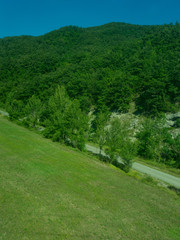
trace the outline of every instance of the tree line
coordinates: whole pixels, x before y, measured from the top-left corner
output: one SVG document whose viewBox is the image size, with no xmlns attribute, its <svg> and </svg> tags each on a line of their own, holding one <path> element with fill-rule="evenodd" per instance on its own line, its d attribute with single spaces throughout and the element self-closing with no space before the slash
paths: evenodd
<svg viewBox="0 0 180 240">
<path fill-rule="evenodd" d="M 122 118 L 121 115 L 113 117 L 111 112 L 107 110 L 103 111 L 92 110 L 91 116 L 81 109 L 79 100 L 75 99 L 74 100 L 70 99 L 64 86 L 58 86 L 48 101 L 43 103 L 39 98 L 34 95 L 29 99 L 25 106 L 21 101 L 15 100 L 7 102 L 7 109 L 11 120 L 17 120 L 26 127 L 37 129 L 41 128 L 44 137 L 49 138 L 53 141 L 59 142 L 79 149 L 84 152 L 85 148 L 85 144 L 88 140 L 98 144 L 99 150 L 99 155 L 100 159 L 110 162 L 128 172 L 132 165 L 133 159 L 139 156 L 145 159 L 149 159 L 166 164 L 173 167 L 180 168 L 180 135 L 174 136 L 171 133 L 170 129 L 166 127 L 163 118 L 150 118 L 144 117 L 134 127 L 134 120 L 132 116 L 125 114 Z M 105 151 L 108 157 L 104 158 L 102 152 Z"/>
</svg>

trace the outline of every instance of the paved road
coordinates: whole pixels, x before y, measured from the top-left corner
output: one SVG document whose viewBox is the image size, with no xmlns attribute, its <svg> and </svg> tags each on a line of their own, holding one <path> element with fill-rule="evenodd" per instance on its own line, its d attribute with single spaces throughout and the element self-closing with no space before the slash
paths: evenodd
<svg viewBox="0 0 180 240">
<path fill-rule="evenodd" d="M 138 171 L 149 175 L 153 177 L 163 181 L 175 187 L 180 189 L 180 178 L 176 177 L 166 173 L 160 171 L 146 166 L 142 164 L 135 162 L 134 162 L 132 166 L 132 168 Z M 91 146 L 87 144 L 86 143 L 86 148 L 87 150 L 96 154 L 99 154 L 99 149 L 97 147 Z M 106 156 L 105 152 L 102 151 L 102 155 Z M 122 162 L 121 159 L 118 159 L 119 162 Z"/>
<path fill-rule="evenodd" d="M 132 166 L 132 168 L 140 172 L 145 173 L 153 177 L 163 181 L 167 183 L 180 189 L 180 178 L 176 177 L 171 175 L 157 170 L 146 166 L 142 164 L 135 162 L 134 162 Z M 86 148 L 87 150 L 96 154 L 99 154 L 99 148 L 86 144 Z M 5 116 L 9 116 L 9 114 L 7 112 L 3 111 L 0 110 L 0 114 L 4 115 Z M 105 152 L 103 151 L 102 150 L 102 155 L 106 156 Z M 118 161 L 122 163 L 122 161 L 119 157 Z"/>
</svg>

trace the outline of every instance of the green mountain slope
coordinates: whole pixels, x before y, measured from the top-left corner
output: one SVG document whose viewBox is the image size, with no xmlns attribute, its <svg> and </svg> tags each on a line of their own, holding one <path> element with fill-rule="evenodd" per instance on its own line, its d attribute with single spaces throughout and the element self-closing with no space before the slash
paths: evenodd
<svg viewBox="0 0 180 240">
<path fill-rule="evenodd" d="M 88 109 L 92 104 L 100 108 L 107 107 L 111 110 L 120 111 L 127 111 L 129 107 L 129 102 L 135 101 L 138 110 L 144 112 L 153 113 L 171 111 L 174 109 L 175 104 L 179 102 L 179 78 L 180 26 L 179 24 L 173 25 L 151 26 L 143 26 L 121 23 L 112 23 L 101 26 L 91 28 L 65 27 L 60 29 L 38 37 L 25 36 L 0 39 L 0 99 L 2 103 L 13 101 L 14 99 L 25 102 L 34 94 L 38 96 L 45 102 L 53 92 L 58 83 L 65 86 L 71 98 L 78 98 L 83 109 Z"/>
<path fill-rule="evenodd" d="M 12 123 L 1 117 L 0 118 L 0 214 L 0 237 L 2 240 L 13 239 L 44 239 L 118 239 L 145 239 L 149 240 L 154 239 L 179 239 L 180 208 L 179 199 L 159 188 L 148 185 L 133 179 L 122 173 L 86 156 L 86 155 L 55 143 Z"/>
</svg>

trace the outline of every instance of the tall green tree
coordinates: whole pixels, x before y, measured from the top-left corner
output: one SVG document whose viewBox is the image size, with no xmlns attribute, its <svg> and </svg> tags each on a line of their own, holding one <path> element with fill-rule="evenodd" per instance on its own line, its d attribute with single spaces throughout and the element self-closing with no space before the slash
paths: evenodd
<svg viewBox="0 0 180 240">
<path fill-rule="evenodd" d="M 112 162 L 117 162 L 118 158 L 122 161 L 124 165 L 123 169 L 127 172 L 129 171 L 132 165 L 132 161 L 134 156 L 136 155 L 137 147 L 136 143 L 132 141 L 132 130 L 130 125 L 130 121 L 127 120 L 129 119 L 121 120 L 117 118 L 114 118 L 110 123 L 110 124 L 106 131 L 106 143 L 107 147 L 108 147 L 106 151 L 108 155 L 109 155 Z"/>
<path fill-rule="evenodd" d="M 45 136 L 52 138 L 55 141 L 61 141 L 67 144 L 69 144 L 75 147 L 77 147 L 81 150 L 83 150 L 85 146 L 85 140 L 86 134 L 88 127 L 88 118 L 86 114 L 81 111 L 79 102 L 76 100 L 71 101 L 64 87 L 59 85 L 55 91 L 55 94 L 50 98 L 49 103 L 49 111 L 50 113 L 48 118 L 45 122 L 46 128 L 44 132 Z"/>
<path fill-rule="evenodd" d="M 39 123 L 42 110 L 42 104 L 40 99 L 34 95 L 28 100 L 26 107 L 25 108 L 25 117 L 26 117 L 28 122 L 33 126 L 31 127 L 35 127 L 36 124 Z"/>
</svg>

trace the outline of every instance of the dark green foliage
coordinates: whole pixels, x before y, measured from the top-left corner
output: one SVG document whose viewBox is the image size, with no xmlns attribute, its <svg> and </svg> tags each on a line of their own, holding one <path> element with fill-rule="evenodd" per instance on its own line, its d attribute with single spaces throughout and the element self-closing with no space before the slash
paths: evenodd
<svg viewBox="0 0 180 240">
<path fill-rule="evenodd" d="M 31 98 L 30 97 L 25 108 L 25 116 L 27 123 L 28 121 L 31 126 L 32 124 L 32 127 L 35 127 L 36 124 L 40 122 L 41 113 L 42 111 L 42 107 L 43 107 L 41 102 L 39 98 L 33 95 Z"/>
<path fill-rule="evenodd" d="M 9 93 L 11 94 L 8 94 L 5 105 L 7 111 L 8 111 L 10 119 L 12 120 L 20 118 L 24 115 L 24 105 L 22 101 L 20 100 L 16 100 L 14 97 L 13 93 Z"/>
<path fill-rule="evenodd" d="M 175 137 L 170 133 L 168 128 L 164 127 L 162 120 L 158 119 L 154 120 L 150 119 L 146 119 L 144 122 L 140 131 L 137 135 L 137 138 L 139 142 L 138 154 L 143 157 L 149 159 L 153 159 L 154 161 L 161 162 L 165 163 L 165 164 L 180 168 L 180 135 L 175 136 Z"/>
<path fill-rule="evenodd" d="M 180 135 L 176 136 L 173 140 L 174 140 L 172 145 L 171 146 L 171 150 L 173 153 L 174 158 L 175 162 L 175 166 L 178 168 L 180 168 Z"/>
<path fill-rule="evenodd" d="M 137 139 L 139 140 L 139 149 L 138 151 L 140 156 L 142 156 L 148 159 L 159 159 L 160 157 L 160 138 L 158 122 L 156 120 L 156 122 L 148 118 L 143 122 L 143 124 L 141 130 L 137 135 Z"/>
<path fill-rule="evenodd" d="M 45 121 L 45 125 L 46 129 L 44 131 L 44 136 L 47 137 L 52 138 L 53 141 L 56 141 L 63 142 L 78 148 L 83 151 L 85 144 L 85 136 L 86 132 L 88 129 L 88 119 L 86 115 L 81 111 L 80 106 L 78 101 L 76 100 L 71 101 L 68 96 L 64 87 L 62 87 L 58 86 L 58 87 L 55 92 L 55 93 L 49 100 L 48 106 L 49 110 L 49 115 L 48 117 Z"/>
<path fill-rule="evenodd" d="M 135 156 L 136 156 L 137 150 L 137 145 L 132 139 L 132 131 L 130 127 L 130 120 L 128 119 L 122 119 L 114 118 L 110 123 L 106 130 L 106 144 L 107 148 L 106 151 L 110 158 L 112 162 L 116 165 L 118 164 L 116 163 L 118 158 L 123 162 L 123 170 L 127 172 L 129 171 L 132 165 L 132 161 Z"/>
<path fill-rule="evenodd" d="M 180 119 L 179 117 L 176 121 L 175 126 L 176 127 L 180 128 Z"/>
<path fill-rule="evenodd" d="M 162 157 L 166 163 L 173 166 L 173 167 L 180 168 L 180 135 L 178 135 L 175 137 L 170 136 L 169 139 L 166 139 L 165 143 L 162 149 Z"/>
<path fill-rule="evenodd" d="M 103 108 L 115 111 L 128 111 L 130 102 L 136 100 L 137 109 L 142 112 L 150 113 L 155 116 L 160 112 L 165 112 L 171 110 L 175 110 L 174 106 L 179 102 L 180 76 L 179 66 L 180 26 L 178 23 L 175 25 L 149 26 L 141 26 L 122 23 L 113 23 L 98 27 L 84 29 L 72 26 L 59 29 L 39 37 L 29 37 L 25 36 L 0 39 L 0 102 L 5 103 L 9 94 L 13 95 L 13 99 L 27 103 L 28 99 L 35 95 L 43 101 L 48 101 L 49 97 L 52 96 L 57 85 L 64 85 L 70 98 L 75 98 L 79 100 L 81 108 L 87 112 L 90 106 L 95 105 L 100 111 L 104 111 Z"/>
</svg>

